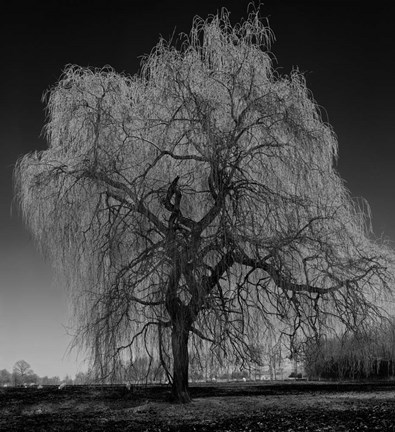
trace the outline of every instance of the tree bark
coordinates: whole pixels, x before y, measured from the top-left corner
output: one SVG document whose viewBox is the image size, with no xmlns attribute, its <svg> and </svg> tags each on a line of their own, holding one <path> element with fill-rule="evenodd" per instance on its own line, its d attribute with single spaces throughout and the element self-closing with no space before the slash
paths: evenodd
<svg viewBox="0 0 395 432">
<path fill-rule="evenodd" d="M 177 322 L 173 324 L 172 333 L 173 368 L 173 373 L 172 394 L 174 399 L 180 403 L 187 403 L 191 402 L 191 398 L 189 394 L 188 383 L 189 357 L 188 350 L 189 328 L 182 322 Z"/>
</svg>

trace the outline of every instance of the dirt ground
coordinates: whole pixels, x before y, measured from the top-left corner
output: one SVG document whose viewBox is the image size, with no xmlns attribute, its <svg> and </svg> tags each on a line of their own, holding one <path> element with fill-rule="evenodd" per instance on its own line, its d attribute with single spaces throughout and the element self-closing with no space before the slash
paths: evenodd
<svg viewBox="0 0 395 432">
<path fill-rule="evenodd" d="M 193 401 L 190 405 L 180 405 L 169 402 L 169 389 L 163 386 L 138 388 L 129 391 L 124 387 L 102 387 L 71 386 L 61 390 L 56 387 L 45 387 L 41 389 L 8 388 L 0 390 L 0 431 L 44 431 L 48 432 L 61 431 L 156 431 L 183 431 L 187 432 L 210 431 L 228 432 L 239 431 L 288 431 L 334 432 L 345 431 L 395 431 L 395 383 L 338 384 L 334 383 L 300 383 L 274 384 L 240 383 L 191 386 Z"/>
</svg>

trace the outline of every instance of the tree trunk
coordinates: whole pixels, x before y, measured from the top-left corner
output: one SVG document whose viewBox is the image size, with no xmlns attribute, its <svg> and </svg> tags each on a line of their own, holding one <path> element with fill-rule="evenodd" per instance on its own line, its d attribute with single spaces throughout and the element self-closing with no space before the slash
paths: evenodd
<svg viewBox="0 0 395 432">
<path fill-rule="evenodd" d="M 188 346 L 189 330 L 185 324 L 186 323 L 179 322 L 173 324 L 172 333 L 173 368 L 173 376 L 172 393 L 174 398 L 180 403 L 187 403 L 191 402 L 188 387 L 188 375 L 189 363 Z"/>
</svg>

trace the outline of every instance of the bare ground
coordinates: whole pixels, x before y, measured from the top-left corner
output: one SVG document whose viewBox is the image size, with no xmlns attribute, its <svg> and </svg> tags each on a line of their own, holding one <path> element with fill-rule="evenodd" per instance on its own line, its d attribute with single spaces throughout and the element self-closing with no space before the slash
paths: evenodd
<svg viewBox="0 0 395 432">
<path fill-rule="evenodd" d="M 130 391 L 122 387 L 67 387 L 62 390 L 52 387 L 41 389 L 6 388 L 0 390 L 0 431 L 47 431 L 140 431 L 183 431 L 187 432 L 202 431 L 288 431 L 334 432 L 345 431 L 376 431 L 395 432 L 395 383 L 345 384 L 300 383 L 267 385 L 238 383 L 234 384 L 203 385 L 191 387 L 193 402 L 188 405 L 180 405 L 169 402 L 169 390 L 165 387 L 150 387 Z"/>
</svg>

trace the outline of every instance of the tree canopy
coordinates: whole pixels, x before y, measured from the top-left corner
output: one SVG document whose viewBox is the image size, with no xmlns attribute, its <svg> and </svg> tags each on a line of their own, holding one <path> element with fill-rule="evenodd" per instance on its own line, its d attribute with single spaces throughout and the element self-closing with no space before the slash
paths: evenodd
<svg viewBox="0 0 395 432">
<path fill-rule="evenodd" d="M 392 250 L 372 238 L 367 207 L 354 202 L 335 168 L 339 145 L 331 127 L 322 120 L 319 108 L 308 91 L 303 75 L 296 71 L 281 77 L 273 68 L 270 50 L 271 34 L 256 12 L 232 27 L 226 9 L 207 19 L 195 18 L 191 32 L 174 45 L 161 40 L 143 62 L 139 73 L 131 77 L 107 68 L 96 70 L 68 65 L 58 83 L 47 92 L 48 121 L 46 127 L 48 150 L 28 154 L 18 161 L 15 170 L 17 196 L 26 221 L 42 251 L 49 257 L 71 293 L 79 344 L 91 351 L 93 362 L 107 374 L 121 361 L 143 350 L 161 361 L 173 382 L 175 396 L 187 402 L 188 355 L 199 355 L 199 349 L 209 344 L 218 354 L 256 362 L 257 347 L 274 328 L 277 334 L 312 337 L 339 325 L 345 328 L 361 327 L 380 312 L 376 300 L 392 287 Z"/>
<path fill-rule="evenodd" d="M 21 384 L 28 380 L 29 377 L 35 377 L 35 375 L 29 363 L 28 363 L 24 360 L 19 360 L 14 364 L 13 369 L 13 373 L 15 378 L 15 382 L 16 384 L 19 380 Z"/>
</svg>

